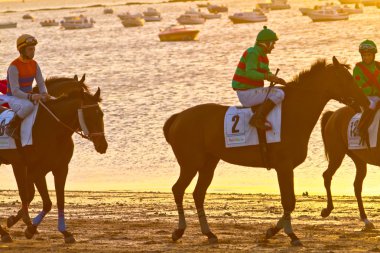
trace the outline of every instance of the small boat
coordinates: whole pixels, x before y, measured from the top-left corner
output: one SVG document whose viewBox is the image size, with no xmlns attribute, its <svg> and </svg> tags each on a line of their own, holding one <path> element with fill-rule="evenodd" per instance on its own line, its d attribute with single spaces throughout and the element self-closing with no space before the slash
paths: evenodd
<svg viewBox="0 0 380 253">
<path fill-rule="evenodd" d="M 287 5 L 287 0 L 271 0 L 271 3 L 259 3 L 258 2 L 257 7 L 262 9 L 262 8 L 266 9 L 275 10 L 279 10 L 290 9 L 291 7 L 288 3 Z"/>
<path fill-rule="evenodd" d="M 235 24 L 246 23 L 250 23 L 263 22 L 267 21 L 267 17 L 262 13 L 256 12 L 239 12 L 241 13 L 236 13 L 231 16 L 229 16 L 229 19 Z"/>
<path fill-rule="evenodd" d="M 184 13 L 186 14 L 195 14 L 199 15 L 204 18 L 207 19 L 214 19 L 221 18 L 221 14 L 209 13 L 201 12 L 200 10 L 198 11 L 192 8 L 191 8 Z"/>
<path fill-rule="evenodd" d="M 17 22 L 0 22 L 0 29 L 15 28 L 17 27 Z"/>
<path fill-rule="evenodd" d="M 349 14 L 358 14 L 363 13 L 363 9 L 364 8 L 360 7 L 357 3 L 354 8 L 352 8 L 346 5 L 338 7 L 337 6 L 337 10 L 345 12 Z"/>
<path fill-rule="evenodd" d="M 61 21 L 61 26 L 67 30 L 78 29 L 92 28 L 95 22 L 92 18 L 88 19 L 88 18 L 82 15 L 78 15 L 80 16 L 72 16 L 64 17 L 64 19 L 65 20 Z"/>
<path fill-rule="evenodd" d="M 145 21 L 141 13 L 134 14 L 130 14 L 129 12 L 126 13 L 121 16 L 123 17 L 122 20 L 121 20 L 124 27 L 136 27 L 143 26 L 145 23 Z M 120 19 L 120 16 L 119 17 Z"/>
<path fill-rule="evenodd" d="M 299 10 L 302 14 L 303 16 L 307 16 L 309 12 L 313 11 L 314 10 L 316 9 L 310 8 L 300 7 Z"/>
<path fill-rule="evenodd" d="M 200 8 L 206 8 L 211 4 L 208 2 L 206 3 L 200 3 L 196 5 Z"/>
<path fill-rule="evenodd" d="M 53 19 L 47 19 L 49 20 L 45 20 L 40 22 L 41 26 L 45 27 L 58 26 L 59 24 L 58 22 Z"/>
<path fill-rule="evenodd" d="M 326 9 L 316 10 L 309 13 L 308 12 L 308 16 L 312 19 L 313 22 L 334 21 L 343 20 L 348 20 L 349 16 L 349 14 L 345 12 L 338 12 L 337 10 L 330 8 L 331 9 Z"/>
<path fill-rule="evenodd" d="M 178 26 L 172 25 L 163 30 L 159 33 L 159 37 L 160 41 L 193 41 L 198 39 L 199 30 L 185 27 L 186 26 Z"/>
<path fill-rule="evenodd" d="M 157 12 L 157 9 L 150 7 L 148 7 L 146 11 L 143 12 L 143 15 L 146 16 L 161 16 L 161 14 L 158 10 Z"/>
<path fill-rule="evenodd" d="M 144 16 L 143 17 L 146 22 L 155 22 L 160 21 L 162 20 L 161 13 L 154 8 L 149 7 L 146 9 L 148 10 L 143 12 Z"/>
<path fill-rule="evenodd" d="M 342 4 L 358 4 L 362 2 L 362 0 L 340 0 L 338 1 Z"/>
<path fill-rule="evenodd" d="M 185 25 L 194 24 L 202 24 L 204 23 L 206 19 L 200 15 L 198 14 L 183 14 L 178 18 L 177 19 L 178 23 Z"/>
<path fill-rule="evenodd" d="M 113 12 L 114 12 L 112 8 L 104 8 L 103 13 L 106 14 L 113 14 Z"/>
<path fill-rule="evenodd" d="M 213 4 L 208 6 L 207 7 L 207 8 L 210 13 L 214 13 L 217 14 L 221 12 L 228 12 L 228 7 L 224 5 L 217 5 Z"/>
<path fill-rule="evenodd" d="M 379 0 L 361 0 L 361 3 L 365 6 L 377 6 L 378 2 L 379 4 L 380 2 Z"/>
<path fill-rule="evenodd" d="M 30 14 L 26 14 L 22 16 L 23 19 L 28 20 L 28 19 L 33 20 L 34 19 Z"/>
</svg>

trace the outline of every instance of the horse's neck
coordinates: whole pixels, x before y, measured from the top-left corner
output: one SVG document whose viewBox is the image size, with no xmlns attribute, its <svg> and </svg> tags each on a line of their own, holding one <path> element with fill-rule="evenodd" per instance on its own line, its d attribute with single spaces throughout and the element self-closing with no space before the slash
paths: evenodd
<svg viewBox="0 0 380 253">
<path fill-rule="evenodd" d="M 302 136 L 308 140 L 314 127 L 318 121 L 319 117 L 328 101 L 321 89 L 323 85 L 318 85 L 314 84 L 308 86 L 292 87 L 288 88 L 285 97 L 285 101 L 284 110 L 285 110 L 289 120 L 284 121 L 285 126 L 283 127 L 288 127 L 288 129 L 298 136 Z"/>
<path fill-rule="evenodd" d="M 50 110 L 62 123 L 57 122 L 54 118 L 55 117 L 45 110 L 46 112 L 39 120 L 46 122 L 50 122 L 51 126 L 49 132 L 50 131 L 52 135 L 60 135 L 63 133 L 68 133 L 68 129 L 62 124 L 64 124 L 75 130 L 79 128 L 78 113 L 78 109 L 80 106 L 80 99 L 71 99 L 73 100 L 63 101 L 51 106 Z M 50 117 L 54 120 L 45 120 Z"/>
</svg>

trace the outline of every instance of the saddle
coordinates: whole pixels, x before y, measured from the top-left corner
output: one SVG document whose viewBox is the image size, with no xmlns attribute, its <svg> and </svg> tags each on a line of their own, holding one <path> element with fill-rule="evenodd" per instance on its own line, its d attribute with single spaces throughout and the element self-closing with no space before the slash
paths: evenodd
<svg viewBox="0 0 380 253">
<path fill-rule="evenodd" d="M 377 111 L 378 110 L 380 109 L 380 103 L 379 103 L 375 106 L 377 107 L 373 110 L 368 108 L 364 110 L 360 119 L 358 126 L 358 132 L 361 139 L 360 144 L 367 144 L 368 147 L 370 147 L 369 142 L 369 136 L 368 129 L 372 122 Z"/>
</svg>

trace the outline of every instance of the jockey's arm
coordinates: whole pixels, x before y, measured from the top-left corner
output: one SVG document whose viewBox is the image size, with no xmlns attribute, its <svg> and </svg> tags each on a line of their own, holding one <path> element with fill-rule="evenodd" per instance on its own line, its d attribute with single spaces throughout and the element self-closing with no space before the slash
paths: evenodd
<svg viewBox="0 0 380 253">
<path fill-rule="evenodd" d="M 18 70 L 16 66 L 11 65 L 8 69 L 9 83 L 10 88 L 13 95 L 16 97 L 24 99 L 28 99 L 28 93 L 23 92 L 20 88 L 19 81 L 19 74 Z"/>
<path fill-rule="evenodd" d="M 47 94 L 47 90 L 43 76 L 40 68 L 38 64 L 37 63 L 36 80 L 36 81 L 39 91 L 40 94 Z"/>
</svg>

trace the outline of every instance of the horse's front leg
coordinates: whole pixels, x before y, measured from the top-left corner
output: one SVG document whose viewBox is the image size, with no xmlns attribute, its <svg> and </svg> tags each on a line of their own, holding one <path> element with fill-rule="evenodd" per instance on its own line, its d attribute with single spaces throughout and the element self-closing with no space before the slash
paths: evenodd
<svg viewBox="0 0 380 253">
<path fill-rule="evenodd" d="M 370 221 L 369 221 L 365 212 L 363 203 L 362 198 L 362 188 L 363 182 L 366 176 L 367 170 L 367 164 L 363 161 L 358 158 L 353 159 L 353 160 L 356 166 L 356 175 L 354 183 L 354 188 L 355 194 L 357 201 L 361 219 L 365 224 L 365 230 L 370 230 L 375 228 L 374 224 Z"/>
<path fill-rule="evenodd" d="M 64 239 L 66 243 L 73 243 L 76 241 L 72 234 L 73 233 L 67 232 L 64 214 L 65 195 L 64 197 L 64 194 L 65 186 L 68 170 L 68 165 L 63 166 L 65 167 L 59 167 L 54 170 L 53 171 L 57 201 L 58 215 L 58 230 L 64 235 Z"/>
<path fill-rule="evenodd" d="M 43 208 L 40 212 L 33 220 L 33 225 L 37 227 L 41 223 L 43 219 L 46 215 L 51 210 L 52 206 L 52 202 L 50 199 L 47 186 L 45 177 L 46 175 L 41 171 L 40 171 L 36 174 L 34 178 L 35 184 L 42 199 L 43 203 Z"/>
<path fill-rule="evenodd" d="M 283 228 L 285 233 L 291 238 L 291 244 L 294 246 L 302 246 L 302 244 L 298 237 L 294 234 L 293 229 L 291 223 L 291 214 L 295 207 L 295 197 L 294 188 L 293 169 L 290 165 L 286 167 L 283 167 L 276 169 L 277 171 L 278 180 L 280 188 L 281 196 L 281 202 L 283 207 L 284 213 L 282 217 L 278 221 L 276 226 L 269 229 L 266 234 L 266 238 L 268 239 L 272 237 Z"/>
</svg>

